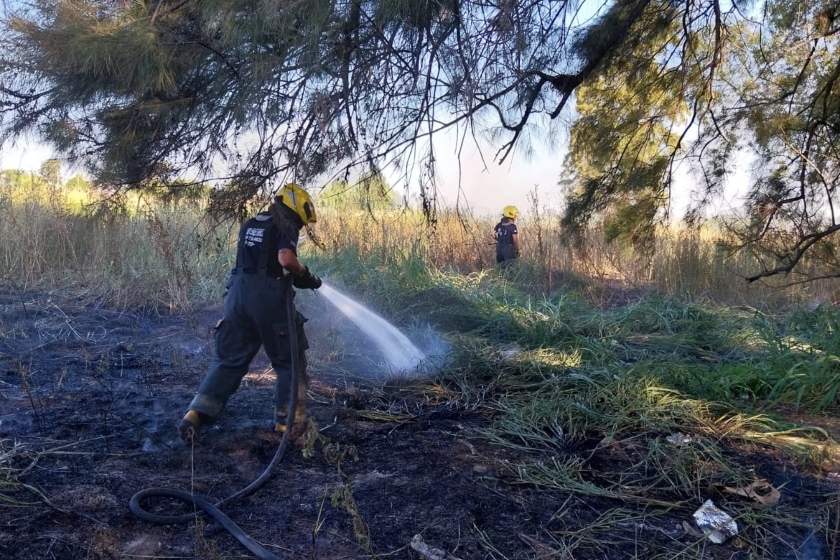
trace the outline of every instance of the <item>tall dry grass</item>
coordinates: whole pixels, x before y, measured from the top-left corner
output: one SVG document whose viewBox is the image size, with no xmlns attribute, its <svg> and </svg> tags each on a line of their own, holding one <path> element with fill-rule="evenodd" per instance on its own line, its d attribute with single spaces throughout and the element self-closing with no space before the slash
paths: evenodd
<svg viewBox="0 0 840 560">
<path fill-rule="evenodd" d="M 224 277 L 232 263 L 238 223 L 212 221 L 205 215 L 206 203 L 200 200 L 164 203 L 132 193 L 116 199 L 108 195 L 70 189 L 56 190 L 0 184 L 0 266 L 3 281 L 22 288 L 50 285 L 70 288 L 119 306 L 181 309 L 216 298 Z M 554 210 L 539 206 L 535 198 L 531 208 L 520 214 L 518 222 L 523 253 L 512 273 L 526 291 L 540 297 L 562 290 L 577 290 L 597 303 L 606 305 L 654 291 L 723 304 L 765 307 L 806 302 L 835 302 L 839 297 L 837 281 L 821 281 L 785 289 L 766 283 L 749 284 L 742 278 L 759 267 L 746 254 L 728 255 L 720 249 L 725 234 L 710 227 L 702 230 L 661 229 L 653 252 L 642 255 L 605 243 L 599 231 L 590 231 L 581 246 L 571 247 Z M 498 218 L 442 210 L 433 225 L 417 210 L 398 208 L 370 211 L 321 208 L 316 231 L 325 251 L 306 243 L 302 253 L 325 267 L 342 260 L 374 266 L 415 266 L 468 274 L 495 268 L 495 250 L 490 233 Z"/>
<path fill-rule="evenodd" d="M 120 307 L 180 310 L 220 295 L 220 285 L 233 254 L 231 224 L 213 223 L 205 217 L 202 203 L 166 207 L 136 196 L 128 196 L 118 199 L 90 193 L 83 200 L 77 192 L 59 190 L 46 195 L 37 190 L 26 193 L 16 192 L 13 186 L 3 185 L 0 192 L 0 281 L 18 290 L 58 288 L 112 306 Z"/>
<path fill-rule="evenodd" d="M 748 284 L 744 277 L 759 270 L 759 263 L 747 253 L 729 254 L 724 250 L 727 234 L 710 226 L 697 230 L 674 227 L 659 229 L 654 250 L 647 254 L 639 254 L 605 242 L 602 234 L 595 230 L 588 232 L 582 244 L 574 247 L 561 227 L 558 214 L 550 209 L 533 208 L 517 220 L 522 251 L 517 264 L 517 279 L 536 295 L 547 295 L 561 289 L 579 289 L 598 303 L 606 304 L 642 293 L 654 292 L 706 300 L 725 305 L 744 305 L 763 308 L 802 303 L 833 303 L 840 299 L 840 282 L 825 280 L 786 287 L 783 278 Z M 430 267 L 467 274 L 495 267 L 495 250 L 490 233 L 499 218 L 492 216 L 483 217 L 446 210 L 438 214 L 435 224 L 429 224 L 418 211 L 403 210 L 379 211 L 373 214 L 365 211 L 338 211 L 330 209 L 322 212 L 316 229 L 326 248 L 326 258 L 350 254 L 361 260 L 369 260 L 385 265 L 404 261 L 408 255 L 421 258 Z"/>
</svg>

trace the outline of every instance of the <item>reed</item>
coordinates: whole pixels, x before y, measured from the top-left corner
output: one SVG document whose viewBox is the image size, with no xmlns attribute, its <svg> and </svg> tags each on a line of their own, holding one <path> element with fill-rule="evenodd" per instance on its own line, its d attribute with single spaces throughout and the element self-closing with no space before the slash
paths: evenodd
<svg viewBox="0 0 840 560">
<path fill-rule="evenodd" d="M 61 289 L 114 307 L 181 310 L 219 296 L 221 283 L 233 253 L 232 223 L 212 223 L 205 215 L 201 205 L 163 206 L 136 196 L 125 196 L 120 199 L 110 198 L 103 194 L 57 191 L 46 194 L 38 190 L 24 193 L 7 186 L 0 188 L 0 268 L 3 282 L 21 289 Z"/>
<path fill-rule="evenodd" d="M 71 180 L 65 188 L 50 188 L 33 175 L 5 173 L 0 189 L 0 260 L 5 280 L 24 286 L 45 285 L 78 286 L 119 305 L 181 309 L 209 299 L 232 261 L 237 223 L 212 221 L 206 216 L 207 200 L 198 196 L 183 201 L 164 199 L 154 194 L 96 192 L 78 180 Z M 605 242 L 599 231 L 589 231 L 581 244 L 570 245 L 554 210 L 540 207 L 535 198 L 532 208 L 518 219 L 523 254 L 511 276 L 532 295 L 545 296 L 557 291 L 579 290 L 591 300 L 606 306 L 651 292 L 729 305 L 744 305 L 762 309 L 801 303 L 834 302 L 837 298 L 837 281 L 824 280 L 782 289 L 771 282 L 748 284 L 742 278 L 759 267 L 746 253 L 727 254 L 727 233 L 710 225 L 702 229 L 661 228 L 654 250 L 644 256 Z M 480 216 L 444 208 L 431 224 L 419 210 L 382 205 L 370 210 L 327 207 L 320 209 L 316 230 L 325 250 L 304 247 L 304 254 L 328 269 L 347 269 L 362 260 L 386 268 L 394 265 L 471 274 L 495 269 L 495 252 L 490 233 L 498 217 Z"/>
<path fill-rule="evenodd" d="M 795 304 L 813 304 L 833 302 L 838 298 L 838 280 L 828 279 L 785 287 L 783 278 L 748 284 L 744 278 L 759 269 L 759 263 L 746 252 L 730 254 L 727 249 L 732 239 L 725 231 L 710 225 L 696 230 L 678 227 L 660 227 L 654 248 L 645 256 L 607 242 L 598 230 L 589 231 L 580 244 L 572 245 L 562 229 L 556 211 L 532 209 L 532 216 L 522 216 L 518 221 L 522 250 L 515 275 L 531 294 L 546 295 L 558 290 L 583 289 L 588 297 L 605 305 L 643 293 L 653 292 L 728 305 L 744 305 L 762 309 Z M 340 259 L 348 255 L 386 265 L 409 257 L 421 259 L 426 267 L 468 274 L 495 268 L 495 250 L 490 234 L 498 218 L 487 216 L 480 217 L 448 210 L 440 212 L 435 223 L 429 223 L 418 210 L 378 209 L 372 213 L 361 210 L 342 211 L 331 208 L 323 210 L 316 229 L 326 246 L 325 259 Z"/>
</svg>

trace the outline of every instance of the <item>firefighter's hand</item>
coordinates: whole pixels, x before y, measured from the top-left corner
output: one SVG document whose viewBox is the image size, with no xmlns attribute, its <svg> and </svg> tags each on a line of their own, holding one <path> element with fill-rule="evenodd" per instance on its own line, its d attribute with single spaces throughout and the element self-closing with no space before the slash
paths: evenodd
<svg viewBox="0 0 840 560">
<path fill-rule="evenodd" d="M 312 289 L 314 290 L 320 288 L 322 284 L 321 278 L 311 273 L 306 266 L 304 275 L 294 275 L 293 282 L 294 287 L 301 289 Z"/>
</svg>

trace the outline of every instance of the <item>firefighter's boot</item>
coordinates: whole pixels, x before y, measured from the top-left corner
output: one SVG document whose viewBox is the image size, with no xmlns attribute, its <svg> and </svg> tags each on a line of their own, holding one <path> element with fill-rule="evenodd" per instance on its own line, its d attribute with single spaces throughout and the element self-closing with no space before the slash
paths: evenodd
<svg viewBox="0 0 840 560">
<path fill-rule="evenodd" d="M 179 432 L 183 441 L 188 444 L 196 444 L 200 443 L 200 433 L 202 425 L 202 419 L 200 414 L 194 410 L 188 410 L 181 422 L 179 426 Z"/>
<path fill-rule="evenodd" d="M 307 420 L 307 415 L 305 409 L 301 407 L 297 407 L 294 417 L 292 429 L 293 431 L 292 436 L 294 436 L 296 432 L 301 431 Z M 288 427 L 286 424 L 287 418 L 286 412 L 282 411 L 276 412 L 275 430 L 282 433 L 286 431 Z"/>
</svg>

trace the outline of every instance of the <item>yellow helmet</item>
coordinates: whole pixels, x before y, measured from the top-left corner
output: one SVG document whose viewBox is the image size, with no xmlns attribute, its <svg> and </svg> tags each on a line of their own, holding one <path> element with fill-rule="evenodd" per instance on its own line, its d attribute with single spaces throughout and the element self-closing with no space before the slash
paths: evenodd
<svg viewBox="0 0 840 560">
<path fill-rule="evenodd" d="M 303 189 L 300 185 L 293 183 L 288 183 L 281 188 L 276 196 L 286 206 L 295 212 L 301 219 L 304 225 L 316 222 L 316 215 L 314 202 L 307 191 Z"/>
<path fill-rule="evenodd" d="M 515 219 L 518 213 L 518 209 L 515 206 L 509 205 L 504 207 L 503 212 L 503 216 L 511 219 Z"/>
</svg>

